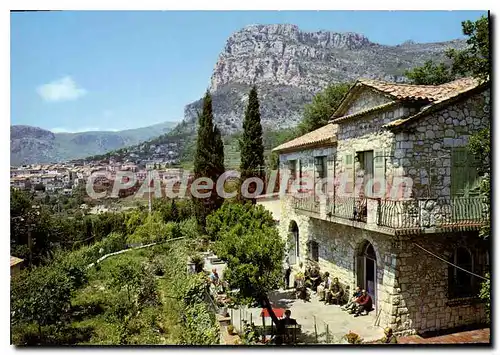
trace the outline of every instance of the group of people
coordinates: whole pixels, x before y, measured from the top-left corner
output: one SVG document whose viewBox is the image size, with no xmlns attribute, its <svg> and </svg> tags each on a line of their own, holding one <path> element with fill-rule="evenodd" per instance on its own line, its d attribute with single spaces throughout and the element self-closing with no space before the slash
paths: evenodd
<svg viewBox="0 0 500 355">
<path fill-rule="evenodd" d="M 329 272 L 325 272 L 324 276 L 322 281 L 317 288 L 317 293 L 320 301 L 322 301 L 326 304 L 334 303 L 340 305 L 342 301 L 344 295 L 344 291 L 342 287 L 339 282 L 338 278 L 333 278 L 333 281 L 330 277 Z"/>
<path fill-rule="evenodd" d="M 345 292 L 337 277 L 331 278 L 329 272 L 325 272 L 322 277 L 318 266 L 314 265 L 305 269 L 302 261 L 299 265 L 299 270 L 303 273 L 304 277 L 294 281 L 294 286 L 297 291 L 299 298 L 307 299 L 307 287 L 318 294 L 319 300 L 328 304 L 334 304 L 341 305 L 344 298 Z M 371 296 L 365 291 L 358 286 L 355 291 L 352 298 L 341 308 L 357 317 L 364 312 L 367 314 L 373 309 L 373 304 Z M 286 258 L 284 264 L 284 276 L 285 288 L 288 289 L 290 285 L 291 266 Z"/>
<path fill-rule="evenodd" d="M 372 310 L 373 304 L 371 296 L 363 288 L 363 290 L 358 286 L 355 291 L 351 299 L 345 306 L 341 307 L 342 310 L 347 311 L 351 314 L 354 314 L 354 317 L 357 317 L 363 313 L 361 312 L 366 312 L 366 314 Z"/>
</svg>

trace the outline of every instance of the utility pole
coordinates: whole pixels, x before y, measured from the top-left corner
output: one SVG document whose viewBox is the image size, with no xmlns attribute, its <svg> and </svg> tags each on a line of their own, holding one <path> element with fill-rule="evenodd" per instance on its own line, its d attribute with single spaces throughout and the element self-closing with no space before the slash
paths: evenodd
<svg viewBox="0 0 500 355">
<path fill-rule="evenodd" d="M 150 178 L 150 171 L 149 169 L 147 170 L 148 174 L 148 179 L 147 177 L 148 183 L 148 205 L 149 215 L 151 215 L 152 209 L 151 197 L 150 184 L 151 183 Z"/>
</svg>

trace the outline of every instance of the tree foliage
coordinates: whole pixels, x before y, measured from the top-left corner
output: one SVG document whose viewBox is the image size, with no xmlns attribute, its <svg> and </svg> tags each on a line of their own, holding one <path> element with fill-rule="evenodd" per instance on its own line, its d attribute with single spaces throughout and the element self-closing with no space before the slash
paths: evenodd
<svg viewBox="0 0 500 355">
<path fill-rule="evenodd" d="M 262 134 L 261 118 L 257 90 L 255 86 L 253 86 L 249 94 L 248 103 L 245 113 L 243 125 L 243 132 L 239 141 L 241 156 L 240 170 L 242 182 L 243 181 L 248 178 L 256 176 L 261 177 L 264 166 L 264 150 Z"/>
<path fill-rule="evenodd" d="M 481 284 L 481 288 L 479 296 L 481 299 L 485 301 L 486 308 L 486 312 L 488 321 L 490 321 L 491 300 L 490 276 L 488 272 L 485 276 L 489 279 L 485 281 Z"/>
<path fill-rule="evenodd" d="M 446 83 L 451 81 L 454 79 L 454 75 L 451 72 L 451 68 L 444 63 L 435 64 L 432 60 L 427 60 L 422 67 L 416 67 L 410 70 L 405 71 L 404 75 L 409 79 L 411 84 L 420 85 L 438 85 Z"/>
<path fill-rule="evenodd" d="M 21 322 L 30 323 L 34 323 L 38 324 L 39 334 L 41 338 L 41 327 L 59 323 L 70 307 L 71 287 L 71 283 L 66 274 L 59 268 L 43 266 L 37 268 L 28 274 L 23 274 L 13 280 L 11 292 L 11 305 L 12 319 L 14 324 Z"/>
<path fill-rule="evenodd" d="M 199 121 L 196 151 L 194 162 L 194 171 L 195 179 L 202 178 L 209 178 L 214 184 L 209 198 L 193 198 L 195 213 L 200 227 L 204 227 L 206 218 L 210 213 L 218 208 L 222 203 L 222 198 L 216 193 L 216 183 L 218 179 L 224 172 L 224 155 L 222 138 L 219 129 L 213 124 L 212 99 L 210 93 L 207 91 L 203 100 L 203 110 L 198 119 Z"/>
<path fill-rule="evenodd" d="M 490 75 L 491 66 L 490 55 L 489 28 L 489 20 L 487 16 L 483 16 L 475 22 L 469 20 L 462 22 L 462 31 L 465 36 L 468 36 L 467 43 L 468 47 L 462 50 L 452 49 L 448 50 L 447 55 L 453 62 L 451 70 L 453 74 L 464 76 L 472 76 L 484 81 L 488 79 Z"/>
<path fill-rule="evenodd" d="M 271 224 L 272 219 L 269 212 L 263 213 L 263 206 L 258 206 L 247 203 L 241 207 L 244 213 L 235 218 L 232 214 L 240 207 L 225 206 L 222 212 L 216 211 L 218 215 L 211 220 L 211 233 L 214 233 L 217 240 L 214 249 L 218 256 L 228 264 L 225 273 L 225 278 L 229 283 L 231 287 L 240 289 L 239 298 L 244 301 L 257 300 L 262 306 L 267 308 L 274 322 L 279 323 L 275 315 L 267 294 L 279 285 L 282 271 L 281 267 L 284 256 L 284 244 L 275 226 Z"/>
<path fill-rule="evenodd" d="M 240 225 L 249 230 L 254 230 L 264 227 L 262 226 L 274 227 L 275 223 L 270 212 L 260 205 L 253 206 L 251 203 L 239 203 L 225 202 L 220 209 L 216 211 L 207 217 L 207 222 L 206 231 L 211 240 L 216 240 L 225 233 L 229 231 L 238 225 Z"/>
<path fill-rule="evenodd" d="M 488 17 L 483 16 L 478 20 L 473 22 L 469 20 L 462 22 L 462 31 L 464 35 L 468 37 L 467 42 L 467 47 L 463 49 L 449 49 L 446 54 L 452 65 L 441 63 L 436 64 L 430 60 L 426 62 L 423 66 L 414 68 L 405 72 L 405 76 L 409 79 L 412 84 L 425 85 L 437 85 L 449 82 L 459 77 L 467 76 L 471 76 L 483 81 L 489 79 L 491 66 L 490 57 L 489 28 L 489 22 Z"/>
<path fill-rule="evenodd" d="M 298 128 L 300 135 L 302 135 L 322 127 L 328 123 L 334 112 L 338 107 L 342 99 L 349 90 L 352 84 L 347 83 L 339 83 L 337 84 L 331 84 L 322 91 L 317 94 L 313 99 L 312 103 L 305 106 L 303 119 Z"/>
</svg>

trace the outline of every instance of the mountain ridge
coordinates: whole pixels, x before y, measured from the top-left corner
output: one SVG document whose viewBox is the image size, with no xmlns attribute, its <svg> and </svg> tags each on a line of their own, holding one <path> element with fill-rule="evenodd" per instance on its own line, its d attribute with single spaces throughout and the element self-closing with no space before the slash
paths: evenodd
<svg viewBox="0 0 500 355">
<path fill-rule="evenodd" d="M 11 147 L 11 165 L 18 165 L 36 163 L 45 163 L 66 161 L 103 153 L 139 143 L 168 132 L 179 123 L 167 121 L 159 124 L 133 129 L 129 129 L 117 131 L 96 131 L 76 132 L 72 133 L 66 132 L 54 133 L 49 130 L 38 127 L 26 125 L 11 125 L 10 129 L 11 137 L 10 143 Z"/>
<path fill-rule="evenodd" d="M 353 82 L 361 77 L 396 82 L 405 82 L 404 70 L 423 65 L 426 60 L 446 61 L 445 51 L 449 48 L 463 48 L 466 44 L 466 40 L 456 39 L 443 42 L 419 43 L 409 40 L 397 45 L 385 45 L 372 42 L 364 35 L 352 32 L 317 31 L 313 32 L 301 31 L 298 26 L 289 24 L 277 25 L 249 25 L 230 35 L 219 55 L 210 79 L 209 90 L 213 96 L 215 122 L 224 134 L 230 134 L 241 130 L 247 95 L 252 85 L 257 85 L 261 107 L 262 123 L 264 127 L 286 128 L 295 126 L 300 122 L 305 104 L 311 102 L 313 96 L 331 83 Z M 191 125 L 196 125 L 197 112 L 201 110 L 202 99 L 199 99 L 185 106 L 184 121 Z"/>
</svg>

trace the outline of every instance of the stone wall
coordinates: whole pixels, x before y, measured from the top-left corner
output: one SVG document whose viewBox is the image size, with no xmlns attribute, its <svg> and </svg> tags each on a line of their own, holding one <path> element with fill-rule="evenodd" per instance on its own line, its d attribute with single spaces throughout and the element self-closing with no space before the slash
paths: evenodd
<svg viewBox="0 0 500 355">
<path fill-rule="evenodd" d="M 451 185 L 451 152 L 453 147 L 463 147 L 467 145 L 469 138 L 473 133 L 489 126 L 491 120 L 490 105 L 490 89 L 475 95 L 462 102 L 430 115 L 408 125 L 403 132 L 395 134 L 395 142 L 394 157 L 392 166 L 413 179 L 413 189 L 415 197 L 428 197 L 430 188 L 430 197 L 449 197 Z"/>
<path fill-rule="evenodd" d="M 351 104 L 345 115 L 349 115 L 366 109 L 384 104 L 393 101 L 392 99 L 378 93 L 370 89 L 365 88 Z"/>
<path fill-rule="evenodd" d="M 447 259 L 456 244 L 466 245 L 474 254 L 474 264 L 481 266 L 484 262 L 486 249 L 476 234 L 434 234 L 420 237 L 398 236 L 384 234 L 326 220 L 324 210 L 320 214 L 321 219 L 313 218 L 295 211 L 290 197 L 284 196 L 280 198 L 281 208 L 279 230 L 282 237 L 287 241 L 291 221 L 295 221 L 299 229 L 299 257 L 296 264 L 307 259 L 307 240 L 315 240 L 319 245 L 319 262 L 323 272 L 327 271 L 352 288 L 356 286 L 356 256 L 364 240 L 368 240 L 373 246 L 377 257 L 377 287 L 376 304 L 380 327 L 390 325 L 397 333 L 404 334 L 450 328 L 485 322 L 484 305 L 466 301 L 458 302 L 448 299 L 448 269 L 449 265 L 416 247 L 415 243 Z M 489 125 L 490 120 L 489 103 L 490 90 L 487 90 L 455 105 L 420 119 L 404 128 L 403 132 L 397 133 L 381 128 L 384 124 L 414 112 L 414 108 L 396 106 L 386 111 L 339 123 L 337 148 L 313 149 L 279 155 L 281 174 L 286 173 L 289 168 L 285 161 L 299 159 L 304 161 L 303 173 L 312 173 L 314 169 L 314 156 L 336 156 L 335 164 L 337 176 L 345 170 L 343 155 L 368 150 L 384 150 L 386 179 L 390 184 L 395 176 L 409 176 L 413 179 L 414 196 L 419 196 L 431 185 L 431 197 L 449 196 L 451 183 L 451 147 L 465 147 L 471 134 Z M 369 94 L 359 96 L 357 107 L 369 104 Z M 432 162 L 431 176 L 429 180 L 429 159 L 440 157 Z M 329 176 L 333 176 L 333 165 L 329 165 Z M 374 98 L 370 106 L 377 105 Z M 355 170 L 360 169 L 359 164 L 355 164 Z"/>
<path fill-rule="evenodd" d="M 358 286 L 356 257 L 362 253 L 362 249 L 367 241 L 372 244 L 376 254 L 376 267 L 377 271 L 375 307 L 381 327 L 387 325 L 391 316 L 392 297 L 394 293 L 395 279 L 396 256 L 393 252 L 391 236 L 345 225 L 336 224 L 316 219 L 311 219 L 312 225 L 312 233 L 310 238 L 319 243 L 319 263 L 322 271 L 329 271 L 331 275 L 338 278 L 344 284 L 349 285 L 351 294 L 355 287 Z"/>
<path fill-rule="evenodd" d="M 384 112 L 378 112 L 354 119 L 339 123 L 336 168 L 338 173 L 345 171 L 343 157 L 347 154 L 353 154 L 359 151 L 376 150 L 384 152 L 385 177 L 388 184 L 393 184 L 395 178 L 407 177 L 412 179 L 413 183 L 412 197 L 449 197 L 451 186 L 451 160 L 452 148 L 466 146 L 471 135 L 489 125 L 491 120 L 490 107 L 490 90 L 486 90 L 463 101 L 417 120 L 413 123 L 407 124 L 403 130 L 397 133 L 382 128 L 383 125 L 400 117 L 406 117 L 417 110 L 413 107 L 404 107 L 400 105 Z M 357 174 L 361 169 L 357 163 L 354 168 Z"/>
<path fill-rule="evenodd" d="M 423 237 L 409 237 L 402 241 L 399 247 L 396 289 L 392 299 L 393 306 L 390 320 L 388 324 L 397 331 L 413 329 L 419 332 L 433 331 L 467 325 L 481 324 L 485 322 L 485 313 L 484 304 L 471 302 L 471 299 L 458 301 L 448 298 L 448 264 L 438 259 L 417 247 L 414 242 L 446 260 L 451 256 L 456 246 L 465 246 L 473 253 L 474 269 L 479 273 L 486 261 L 486 247 L 476 233 L 448 234 L 444 235 L 433 235 L 433 238 Z"/>
<path fill-rule="evenodd" d="M 298 269 L 298 264 L 301 262 L 305 263 L 306 259 L 307 242 L 309 237 L 313 233 L 312 228 L 311 219 L 310 217 L 295 213 L 292 202 L 290 197 L 284 196 L 280 198 L 281 208 L 281 219 L 278 228 L 280 235 L 287 243 L 286 247 L 288 251 L 290 247 L 290 240 L 289 236 L 290 232 L 290 226 L 293 220 L 297 224 L 299 232 L 299 253 L 295 264 L 291 266 L 296 272 Z"/>
<path fill-rule="evenodd" d="M 288 161 L 295 160 L 300 161 L 300 164 L 302 164 L 302 171 L 303 177 L 312 179 L 316 178 L 315 171 L 315 164 L 314 157 L 325 156 L 327 157 L 327 160 L 336 153 L 336 146 L 331 146 L 329 147 L 318 148 L 312 149 L 307 149 L 295 152 L 280 154 L 280 175 L 282 178 L 286 174 L 290 174 L 287 176 L 291 176 L 291 171 L 289 170 Z M 333 173 L 333 164 L 330 160 L 327 165 L 328 173 L 331 177 Z M 311 190 L 314 187 L 310 186 Z"/>
</svg>

